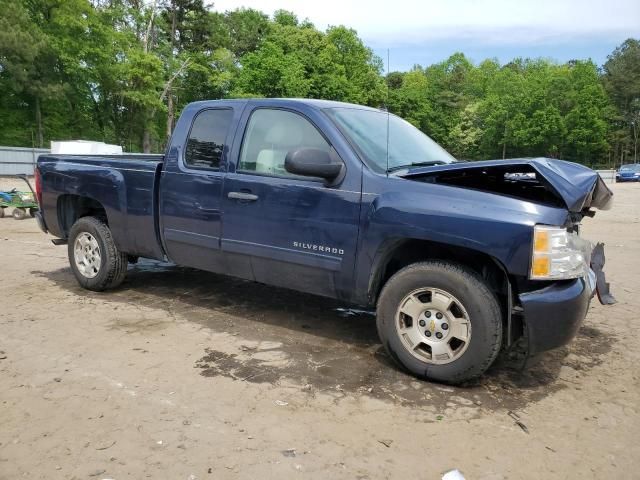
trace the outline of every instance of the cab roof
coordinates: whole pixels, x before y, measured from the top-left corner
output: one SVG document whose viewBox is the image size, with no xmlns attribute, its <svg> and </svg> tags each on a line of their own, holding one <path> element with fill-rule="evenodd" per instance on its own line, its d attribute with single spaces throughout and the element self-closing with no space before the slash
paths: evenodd
<svg viewBox="0 0 640 480">
<path fill-rule="evenodd" d="M 207 100 L 192 102 L 192 104 L 207 105 L 214 105 L 217 103 L 243 103 L 255 101 L 263 102 L 269 105 L 276 106 L 281 106 L 308 105 L 318 109 L 339 108 L 346 108 L 367 110 L 374 111 L 381 111 L 380 109 L 362 105 L 351 103 L 342 102 L 330 100 L 317 99 L 295 98 L 243 98 L 239 99 L 231 99 Z"/>
</svg>

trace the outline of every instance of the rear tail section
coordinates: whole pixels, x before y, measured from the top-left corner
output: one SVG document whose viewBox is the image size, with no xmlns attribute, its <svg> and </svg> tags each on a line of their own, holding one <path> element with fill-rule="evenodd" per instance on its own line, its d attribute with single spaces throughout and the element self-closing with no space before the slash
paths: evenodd
<svg viewBox="0 0 640 480">
<path fill-rule="evenodd" d="M 42 195 L 42 180 L 40 171 L 38 166 L 36 166 L 34 170 L 35 186 L 35 193 L 36 199 L 41 211 Z"/>
</svg>

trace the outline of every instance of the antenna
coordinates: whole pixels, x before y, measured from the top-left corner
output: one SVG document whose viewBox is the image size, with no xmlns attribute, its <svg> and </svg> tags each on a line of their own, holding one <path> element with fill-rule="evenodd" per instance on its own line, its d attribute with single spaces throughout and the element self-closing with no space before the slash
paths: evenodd
<svg viewBox="0 0 640 480">
<path fill-rule="evenodd" d="M 386 77 L 385 81 L 386 85 L 386 110 L 387 114 L 386 131 L 386 173 L 389 177 L 389 147 L 390 125 L 389 98 L 390 97 L 389 78 L 388 78 L 390 71 L 390 51 L 388 47 L 387 52 L 387 60 Z"/>
</svg>

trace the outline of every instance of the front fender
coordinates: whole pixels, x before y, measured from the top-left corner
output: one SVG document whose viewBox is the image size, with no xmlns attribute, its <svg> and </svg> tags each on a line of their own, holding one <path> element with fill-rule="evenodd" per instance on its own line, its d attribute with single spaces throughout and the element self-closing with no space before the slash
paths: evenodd
<svg viewBox="0 0 640 480">
<path fill-rule="evenodd" d="M 532 236 L 532 227 L 537 223 L 560 225 L 565 223 L 568 213 L 565 209 L 546 206 L 508 197 L 440 185 L 421 183 L 389 178 L 384 180 L 391 183 L 400 182 L 394 190 L 374 195 L 365 195 L 361 221 L 361 241 L 358 249 L 356 290 L 360 293 L 368 290 L 371 279 L 384 256 L 397 245 L 407 239 L 428 241 L 467 249 L 485 254 L 497 260 L 510 275 L 528 276 Z"/>
</svg>

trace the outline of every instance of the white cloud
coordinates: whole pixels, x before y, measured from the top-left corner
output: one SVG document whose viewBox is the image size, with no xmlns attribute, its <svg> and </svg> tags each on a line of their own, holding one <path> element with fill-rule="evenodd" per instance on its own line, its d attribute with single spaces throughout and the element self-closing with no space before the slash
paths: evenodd
<svg viewBox="0 0 640 480">
<path fill-rule="evenodd" d="M 535 44 L 561 41 L 566 42 L 578 37 L 582 39 L 621 38 L 640 35 L 640 0 L 411 0 L 318 0 L 217 0 L 213 8 L 221 11 L 244 7 L 251 7 L 270 14 L 281 8 L 295 12 L 300 19 L 308 18 L 319 28 L 341 24 L 354 28 L 371 45 L 406 45 L 451 38 L 473 39 L 486 44 Z"/>
</svg>

